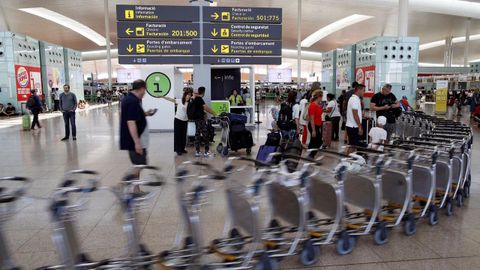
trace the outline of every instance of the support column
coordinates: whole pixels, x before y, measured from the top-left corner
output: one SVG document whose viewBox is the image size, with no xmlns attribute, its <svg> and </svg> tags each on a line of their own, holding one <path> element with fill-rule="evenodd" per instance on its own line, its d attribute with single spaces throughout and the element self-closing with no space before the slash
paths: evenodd
<svg viewBox="0 0 480 270">
<path fill-rule="evenodd" d="M 302 8 L 302 0 L 297 0 L 298 2 L 297 13 L 298 11 L 297 18 L 297 89 L 300 89 L 301 81 L 301 62 L 302 64 L 301 57 L 301 50 L 302 52 L 301 43 L 301 28 Z"/>
<path fill-rule="evenodd" d="M 447 67 L 451 67 L 452 61 L 452 36 L 450 36 L 445 39 L 445 43 L 444 60 L 444 66 Z"/>
<path fill-rule="evenodd" d="M 203 42 L 204 38 L 203 25 L 203 6 L 209 6 L 210 2 L 199 0 L 201 1 L 191 2 L 195 6 L 199 6 L 200 14 L 200 40 L 200 64 L 193 64 L 193 85 L 195 90 L 202 86 L 206 88 L 204 99 L 206 103 L 210 103 L 211 99 L 211 64 L 204 64 L 203 59 L 204 44 Z"/>
<path fill-rule="evenodd" d="M 110 36 L 109 15 L 108 0 L 104 0 L 104 8 L 105 28 L 106 49 L 107 55 L 107 63 L 108 83 L 108 89 L 111 90 L 112 88 L 112 70 L 111 55 Z"/>
<path fill-rule="evenodd" d="M 469 58 L 470 34 L 470 30 L 471 18 L 467 18 L 466 23 L 466 32 L 465 41 L 464 58 L 464 67 L 468 67 L 469 65 Z"/>
<path fill-rule="evenodd" d="M 408 32 L 409 14 L 409 0 L 399 0 L 398 11 L 398 28 L 397 35 L 400 37 L 404 37 L 408 36 Z"/>
</svg>

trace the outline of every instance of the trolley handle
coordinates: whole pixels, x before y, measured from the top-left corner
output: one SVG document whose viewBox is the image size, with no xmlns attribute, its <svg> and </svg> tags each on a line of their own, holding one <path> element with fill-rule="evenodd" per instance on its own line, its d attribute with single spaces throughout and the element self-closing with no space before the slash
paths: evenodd
<svg viewBox="0 0 480 270">
<path fill-rule="evenodd" d="M 7 177 L 2 177 L 1 176 L 0 181 L 13 181 L 26 182 L 30 181 L 29 179 L 25 177 L 15 176 L 11 176 Z"/>
</svg>

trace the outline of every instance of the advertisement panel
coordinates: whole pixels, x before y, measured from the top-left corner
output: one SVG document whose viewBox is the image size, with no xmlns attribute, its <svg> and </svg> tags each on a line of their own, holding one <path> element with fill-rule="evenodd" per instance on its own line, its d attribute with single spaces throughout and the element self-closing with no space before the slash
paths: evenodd
<svg viewBox="0 0 480 270">
<path fill-rule="evenodd" d="M 63 87 L 65 83 L 65 72 L 63 68 L 48 66 L 47 69 L 47 73 L 48 85 L 50 89 L 54 88 L 58 88 L 61 92 L 63 89 Z"/>
<path fill-rule="evenodd" d="M 448 81 L 444 80 L 439 80 L 437 81 L 436 81 L 435 102 L 435 113 L 441 114 L 445 114 L 447 111 L 447 107 L 448 87 Z"/>
<path fill-rule="evenodd" d="M 364 96 L 367 97 L 372 97 L 375 92 L 375 66 L 373 65 L 374 66 L 358 67 L 354 70 L 356 75 L 355 77 L 357 82 L 366 86 L 366 91 Z"/>
<path fill-rule="evenodd" d="M 336 85 L 337 89 L 344 90 L 348 89 L 348 88 L 351 84 L 351 79 L 350 81 L 351 75 L 351 71 L 350 67 L 337 67 L 336 72 Z"/>
<path fill-rule="evenodd" d="M 20 65 L 15 65 L 15 71 L 17 95 L 17 100 L 21 102 L 29 100 L 30 93 L 32 89 L 37 89 L 39 96 L 43 94 L 42 89 L 41 75 L 41 71 L 40 67 L 35 67 Z"/>
</svg>

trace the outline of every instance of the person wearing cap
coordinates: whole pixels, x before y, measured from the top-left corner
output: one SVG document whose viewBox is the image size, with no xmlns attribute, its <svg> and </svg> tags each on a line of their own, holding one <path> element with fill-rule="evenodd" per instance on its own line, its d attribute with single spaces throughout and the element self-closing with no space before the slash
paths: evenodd
<svg viewBox="0 0 480 270">
<path fill-rule="evenodd" d="M 383 144 L 387 142 L 387 132 L 384 128 L 385 124 L 387 123 L 387 119 L 383 116 L 379 116 L 377 119 L 375 127 L 371 128 L 369 135 L 371 144 L 370 145 L 371 148 L 376 150 L 383 151 L 383 146 L 382 146 L 378 144 Z"/>
</svg>

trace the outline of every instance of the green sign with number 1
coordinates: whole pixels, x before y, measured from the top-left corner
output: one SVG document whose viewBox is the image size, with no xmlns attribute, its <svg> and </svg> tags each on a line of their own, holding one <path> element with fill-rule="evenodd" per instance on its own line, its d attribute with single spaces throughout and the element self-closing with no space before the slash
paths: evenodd
<svg viewBox="0 0 480 270">
<path fill-rule="evenodd" d="M 155 98 L 164 97 L 162 96 L 167 96 L 171 89 L 171 82 L 168 76 L 161 72 L 156 72 L 149 74 L 146 80 L 147 89 L 147 93 L 151 96 Z"/>
</svg>

